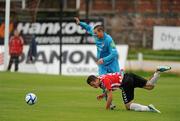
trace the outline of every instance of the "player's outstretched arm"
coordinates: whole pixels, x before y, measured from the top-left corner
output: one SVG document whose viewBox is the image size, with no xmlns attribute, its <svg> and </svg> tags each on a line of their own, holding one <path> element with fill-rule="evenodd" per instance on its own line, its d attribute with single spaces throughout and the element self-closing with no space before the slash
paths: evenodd
<svg viewBox="0 0 180 121">
<path fill-rule="evenodd" d="M 74 18 L 76 22 L 76 24 L 78 24 L 79 26 L 80 22 L 80 21 L 78 17 L 74 17 Z"/>
<path fill-rule="evenodd" d="M 80 26 L 86 30 L 90 35 L 93 35 L 93 28 L 91 26 L 84 22 L 81 22 L 78 17 L 74 17 L 74 18 L 76 22 L 76 24 L 80 25 Z"/>
</svg>

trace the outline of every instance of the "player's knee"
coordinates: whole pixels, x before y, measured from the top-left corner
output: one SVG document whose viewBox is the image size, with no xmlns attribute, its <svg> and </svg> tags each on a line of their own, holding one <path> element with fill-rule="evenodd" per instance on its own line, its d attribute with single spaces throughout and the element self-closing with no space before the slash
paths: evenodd
<svg viewBox="0 0 180 121">
<path fill-rule="evenodd" d="M 125 105 L 126 110 L 130 110 L 130 106 L 131 102 L 127 103 Z"/>
<path fill-rule="evenodd" d="M 152 90 L 154 87 L 154 85 L 149 85 L 148 88 L 148 90 Z"/>
<path fill-rule="evenodd" d="M 155 87 L 153 86 L 149 86 L 145 88 L 148 90 L 151 90 Z"/>
<path fill-rule="evenodd" d="M 153 84 L 152 87 L 151 85 L 149 90 L 151 90 L 155 87 L 154 86 Z"/>
<path fill-rule="evenodd" d="M 130 107 L 126 105 L 125 106 L 126 110 L 130 110 Z"/>
<path fill-rule="evenodd" d="M 147 83 L 145 87 L 144 88 L 148 90 L 152 90 L 154 87 L 154 85 L 150 84 Z"/>
</svg>

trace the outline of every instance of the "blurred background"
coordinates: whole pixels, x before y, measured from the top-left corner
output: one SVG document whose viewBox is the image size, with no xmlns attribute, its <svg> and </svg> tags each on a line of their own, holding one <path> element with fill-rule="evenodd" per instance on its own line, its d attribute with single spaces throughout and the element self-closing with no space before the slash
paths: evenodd
<svg viewBox="0 0 180 121">
<path fill-rule="evenodd" d="M 74 75 L 78 71 L 77 76 L 83 72 L 90 73 L 96 73 L 97 71 L 95 63 L 91 62 L 95 56 L 96 52 L 93 45 L 94 45 L 93 38 L 88 35 L 81 27 L 77 26 L 73 18 L 77 16 L 81 20 L 86 22 L 93 26 L 96 24 L 103 24 L 107 33 L 111 35 L 117 46 L 121 45 L 119 50 L 124 52 L 125 55 L 120 54 L 120 60 L 122 57 L 125 62 L 121 62 L 123 66 L 122 67 L 127 70 L 137 70 L 152 71 L 159 65 L 169 65 L 173 67 L 172 72 L 180 73 L 180 0 L 10 0 L 9 33 L 10 37 L 16 27 L 24 39 L 25 43 L 24 53 L 21 58 L 20 71 L 25 72 L 34 72 L 58 74 L 70 74 Z M 3 0 L 0 0 L 0 49 L 1 57 L 0 70 L 5 70 L 2 56 L 5 52 L 3 47 L 4 43 L 5 16 L 6 12 L 5 6 L 7 1 Z M 37 44 L 37 56 L 32 63 L 28 63 L 27 56 L 29 45 L 34 38 Z M 122 45 L 128 46 L 128 53 L 122 49 Z M 59 58 L 62 58 L 61 62 Z"/>
</svg>

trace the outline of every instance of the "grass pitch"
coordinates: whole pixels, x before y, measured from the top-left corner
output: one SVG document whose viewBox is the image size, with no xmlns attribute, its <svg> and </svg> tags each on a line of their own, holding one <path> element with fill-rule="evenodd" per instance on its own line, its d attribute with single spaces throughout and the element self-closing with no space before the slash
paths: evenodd
<svg viewBox="0 0 180 121">
<path fill-rule="evenodd" d="M 173 121 L 180 121 L 180 76 L 175 75 L 171 74 L 163 74 L 159 80 L 157 86 L 154 90 L 150 91 L 145 90 L 141 89 L 136 89 L 135 94 L 135 102 L 146 105 L 151 103 L 155 105 L 162 113 L 161 114 L 146 112 L 142 112 L 126 111 L 123 104 L 120 90 L 113 92 L 113 96 L 114 102 L 117 107 L 115 110 L 109 111 L 105 110 L 105 101 L 100 101 L 100 102 L 96 100 L 96 95 L 101 93 L 100 89 L 95 89 L 91 88 L 85 83 L 86 77 L 62 76 L 46 75 L 28 74 L 20 73 L 0 72 L 0 121 L 119 121 Z M 26 94 L 30 92 L 37 94 L 38 100 L 35 105 L 30 106 L 26 104 L 24 99 Z M 148 73 L 139 72 L 138 74 L 140 74 L 148 78 L 152 74 Z"/>
</svg>

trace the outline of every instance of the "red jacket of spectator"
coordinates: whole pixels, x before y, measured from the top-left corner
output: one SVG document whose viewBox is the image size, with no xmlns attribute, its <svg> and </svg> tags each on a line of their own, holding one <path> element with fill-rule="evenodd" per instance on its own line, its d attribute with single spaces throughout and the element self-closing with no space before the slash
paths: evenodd
<svg viewBox="0 0 180 121">
<path fill-rule="evenodd" d="M 24 42 L 23 38 L 20 36 L 13 36 L 10 38 L 9 45 L 9 54 L 12 55 L 18 55 L 18 56 L 22 54 L 23 50 L 23 46 Z"/>
</svg>

